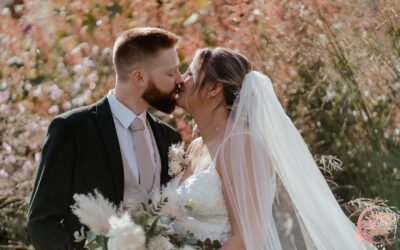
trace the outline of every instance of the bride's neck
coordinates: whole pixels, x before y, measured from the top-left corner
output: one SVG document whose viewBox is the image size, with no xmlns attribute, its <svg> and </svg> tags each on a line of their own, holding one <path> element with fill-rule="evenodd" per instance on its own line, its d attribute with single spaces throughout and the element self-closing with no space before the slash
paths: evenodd
<svg viewBox="0 0 400 250">
<path fill-rule="evenodd" d="M 220 135 L 222 130 L 224 130 L 228 117 L 229 119 L 229 114 L 225 107 L 221 106 L 222 107 L 218 107 L 215 111 L 207 112 L 206 112 L 202 115 L 194 118 L 204 142 L 206 144 L 214 139 L 216 139 Z"/>
</svg>

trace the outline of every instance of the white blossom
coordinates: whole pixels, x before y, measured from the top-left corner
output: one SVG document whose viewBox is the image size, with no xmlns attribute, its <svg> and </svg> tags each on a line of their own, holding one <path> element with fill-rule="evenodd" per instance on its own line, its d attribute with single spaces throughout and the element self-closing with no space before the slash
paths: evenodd
<svg viewBox="0 0 400 250">
<path fill-rule="evenodd" d="M 169 154 L 168 152 L 169 160 L 169 167 L 168 172 L 169 176 L 174 177 L 180 173 L 183 169 L 184 164 L 185 166 L 185 162 L 184 155 L 185 155 L 184 144 L 183 142 L 180 143 L 171 145 L 169 149 Z"/>
<path fill-rule="evenodd" d="M 0 170 L 0 177 L 7 178 L 8 176 L 8 172 L 4 170 L 4 168 Z"/>
<path fill-rule="evenodd" d="M 171 161 L 169 165 L 168 174 L 172 177 L 177 175 L 182 171 L 182 167 L 181 164 L 175 161 Z"/>
<path fill-rule="evenodd" d="M 195 248 L 189 245 L 185 245 L 184 247 L 178 249 L 183 250 L 195 250 Z"/>
<path fill-rule="evenodd" d="M 170 250 L 174 249 L 174 246 L 170 243 L 168 239 L 163 236 L 159 235 L 158 235 L 150 239 L 150 241 L 148 247 L 149 250 Z"/>
<path fill-rule="evenodd" d="M 128 213 L 124 213 L 121 217 L 115 216 L 110 217 L 109 221 L 110 229 L 108 234 L 109 238 L 107 246 L 111 250 L 145 250 L 145 243 L 146 241 L 145 234 L 142 228 L 134 223 L 131 219 L 130 215 Z"/>
</svg>

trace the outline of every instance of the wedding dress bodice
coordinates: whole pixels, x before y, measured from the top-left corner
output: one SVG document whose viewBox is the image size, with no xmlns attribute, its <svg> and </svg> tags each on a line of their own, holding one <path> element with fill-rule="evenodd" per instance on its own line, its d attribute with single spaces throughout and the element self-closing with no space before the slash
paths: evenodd
<svg viewBox="0 0 400 250">
<path fill-rule="evenodd" d="M 208 237 L 211 241 L 218 240 L 222 244 L 230 238 L 231 234 L 231 230 L 228 213 L 224 198 L 222 192 L 222 183 L 219 175 L 215 168 L 215 164 L 213 162 L 207 169 L 196 171 L 179 186 L 183 173 L 174 178 L 169 184 L 170 192 L 175 192 L 176 197 L 171 205 L 176 205 L 175 209 L 177 215 L 177 224 L 182 226 L 184 229 L 194 233 L 195 237 L 203 241 Z"/>
</svg>

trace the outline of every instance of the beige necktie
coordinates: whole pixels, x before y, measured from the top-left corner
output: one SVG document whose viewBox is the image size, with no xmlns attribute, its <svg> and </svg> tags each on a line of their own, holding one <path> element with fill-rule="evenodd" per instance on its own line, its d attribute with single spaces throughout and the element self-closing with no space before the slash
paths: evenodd
<svg viewBox="0 0 400 250">
<path fill-rule="evenodd" d="M 136 155 L 137 162 L 139 171 L 139 182 L 141 186 L 145 188 L 147 192 L 150 192 L 153 185 L 154 179 L 154 168 L 153 163 L 151 159 L 151 155 L 149 146 L 144 134 L 144 125 L 142 120 L 137 116 L 132 123 L 129 128 L 132 132 L 133 136 L 134 148 Z"/>
</svg>

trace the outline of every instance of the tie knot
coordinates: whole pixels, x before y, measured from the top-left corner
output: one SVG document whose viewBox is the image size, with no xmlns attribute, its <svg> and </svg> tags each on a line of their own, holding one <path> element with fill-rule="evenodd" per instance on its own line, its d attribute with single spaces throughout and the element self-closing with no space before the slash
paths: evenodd
<svg viewBox="0 0 400 250">
<path fill-rule="evenodd" d="M 138 117 L 136 117 L 129 127 L 129 128 L 132 132 L 141 131 L 139 130 L 144 130 L 144 125 L 142 120 Z"/>
</svg>

